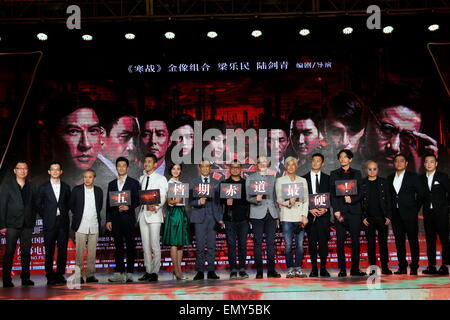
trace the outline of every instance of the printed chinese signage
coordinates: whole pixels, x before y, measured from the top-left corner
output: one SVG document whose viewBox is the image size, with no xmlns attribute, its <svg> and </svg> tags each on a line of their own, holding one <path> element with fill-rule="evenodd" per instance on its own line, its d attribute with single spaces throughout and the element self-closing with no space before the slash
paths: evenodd
<svg viewBox="0 0 450 320">
<path fill-rule="evenodd" d="M 291 183 L 287 184 L 282 184 L 281 188 L 282 196 L 283 199 L 288 199 L 295 198 L 304 199 L 304 187 L 302 183 Z"/>
<path fill-rule="evenodd" d="M 242 186 L 241 184 L 227 183 L 221 183 L 220 192 L 220 198 L 225 199 L 241 199 L 242 193 Z"/>
<path fill-rule="evenodd" d="M 309 195 L 309 208 L 312 209 L 325 208 L 329 208 L 330 206 L 330 194 L 328 193 L 321 193 L 317 194 L 313 194 Z"/>
<path fill-rule="evenodd" d="M 168 198 L 189 198 L 189 184 L 187 183 L 169 183 L 168 186 Z"/>
<path fill-rule="evenodd" d="M 160 190 L 158 189 L 154 189 L 150 190 L 143 190 L 139 191 L 140 203 L 142 205 L 157 205 L 161 203 L 160 194 Z"/>
<path fill-rule="evenodd" d="M 339 196 L 347 196 L 356 195 L 357 193 L 357 181 L 355 180 L 338 180 L 335 182 L 336 188 L 336 195 Z"/>
<path fill-rule="evenodd" d="M 268 181 L 264 180 L 253 180 L 249 182 L 250 186 L 250 187 L 248 191 L 247 191 L 249 195 L 265 195 L 269 194 L 270 188 Z"/>
<path fill-rule="evenodd" d="M 124 190 L 126 191 L 110 191 L 109 194 L 110 202 L 110 206 L 113 207 L 124 205 L 130 205 L 131 203 L 131 195 L 129 190 Z"/>
<path fill-rule="evenodd" d="M 200 183 L 193 186 L 193 197 L 198 198 L 203 198 L 201 197 L 208 198 L 212 198 L 212 191 L 213 193 L 212 185 L 207 183 Z"/>
</svg>

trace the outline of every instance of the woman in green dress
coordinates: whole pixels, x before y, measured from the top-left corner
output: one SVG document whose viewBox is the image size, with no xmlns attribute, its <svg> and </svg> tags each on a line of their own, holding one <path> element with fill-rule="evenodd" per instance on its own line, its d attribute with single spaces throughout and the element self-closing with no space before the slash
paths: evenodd
<svg viewBox="0 0 450 320">
<path fill-rule="evenodd" d="M 178 280 L 186 280 L 188 279 L 182 275 L 181 263 L 183 255 L 183 245 L 190 245 L 189 223 L 185 208 L 185 198 L 168 198 L 168 208 L 166 216 L 163 237 L 162 241 L 164 245 L 168 245 L 172 247 L 170 252 L 173 265 L 173 275 Z M 181 164 L 172 164 L 169 169 L 172 176 L 168 183 L 181 183 L 180 178 L 182 170 Z"/>
</svg>

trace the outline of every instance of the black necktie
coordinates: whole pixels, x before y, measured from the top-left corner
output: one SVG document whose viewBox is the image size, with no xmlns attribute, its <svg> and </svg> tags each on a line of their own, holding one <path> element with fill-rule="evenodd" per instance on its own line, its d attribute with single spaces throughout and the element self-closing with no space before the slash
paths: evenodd
<svg viewBox="0 0 450 320">
<path fill-rule="evenodd" d="M 147 176 L 146 185 L 144 190 L 147 190 L 147 188 L 149 184 L 149 176 Z"/>
<path fill-rule="evenodd" d="M 204 178 L 204 183 L 208 183 L 208 178 Z"/>
<path fill-rule="evenodd" d="M 316 174 L 315 189 L 316 193 L 319 193 L 319 183 L 318 174 Z"/>
</svg>

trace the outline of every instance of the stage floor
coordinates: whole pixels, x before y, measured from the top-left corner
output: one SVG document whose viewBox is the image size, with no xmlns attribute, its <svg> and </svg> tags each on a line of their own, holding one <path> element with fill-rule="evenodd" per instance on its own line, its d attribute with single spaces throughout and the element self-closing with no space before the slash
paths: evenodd
<svg viewBox="0 0 450 320">
<path fill-rule="evenodd" d="M 80 289 L 70 289 L 66 286 L 47 287 L 45 276 L 36 276 L 32 278 L 35 282 L 35 287 L 27 288 L 20 287 L 20 278 L 16 276 L 13 281 L 17 287 L 9 289 L 0 288 L 0 299 L 67 300 L 263 300 L 267 299 L 280 300 L 351 300 L 358 299 L 376 300 L 380 299 L 397 300 L 450 300 L 450 276 L 418 276 L 402 275 L 382 276 L 378 288 L 370 289 L 367 283 L 367 277 L 355 277 L 337 278 L 337 270 L 329 270 L 332 278 L 305 278 L 285 279 L 285 272 L 281 271 L 282 279 L 254 279 L 255 273 L 249 272 L 251 278 L 242 280 L 229 280 L 229 273 L 223 271 L 218 273 L 222 280 L 211 280 L 195 281 L 191 280 L 179 281 L 173 280 L 170 273 L 161 273 L 159 283 L 142 283 L 137 281 L 141 274 L 135 274 L 134 278 L 136 282 L 128 284 L 112 284 L 107 282 L 108 274 L 96 274 L 101 283 L 95 284 L 83 284 Z M 186 274 L 192 280 L 195 273 Z"/>
</svg>

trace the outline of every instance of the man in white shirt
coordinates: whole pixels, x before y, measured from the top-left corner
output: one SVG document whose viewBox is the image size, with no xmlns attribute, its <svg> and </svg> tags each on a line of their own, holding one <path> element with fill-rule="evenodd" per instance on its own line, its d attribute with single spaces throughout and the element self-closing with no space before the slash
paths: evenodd
<svg viewBox="0 0 450 320">
<path fill-rule="evenodd" d="M 139 281 L 157 281 L 160 268 L 161 255 L 160 240 L 160 233 L 161 225 L 164 221 L 163 212 L 163 207 L 166 201 L 168 186 L 167 179 L 162 175 L 156 172 L 157 158 L 154 154 L 147 154 L 144 159 L 144 173 L 139 180 L 141 190 L 147 190 L 160 189 L 160 204 L 154 205 L 141 205 L 138 218 L 140 228 L 146 271 Z"/>
<path fill-rule="evenodd" d="M 72 191 L 70 201 L 70 208 L 73 214 L 72 221 L 72 228 L 75 232 L 76 244 L 76 264 L 82 274 L 84 274 L 84 254 L 87 241 L 87 250 L 88 254 L 87 259 L 86 282 L 98 282 L 94 275 L 95 270 L 96 247 L 99 234 L 99 228 L 101 220 L 100 213 L 102 208 L 103 198 L 103 193 L 101 189 L 94 185 L 96 174 L 94 170 L 89 169 L 84 172 L 83 177 L 84 184 L 76 186 Z M 79 282 L 84 283 L 83 275 Z"/>
</svg>

